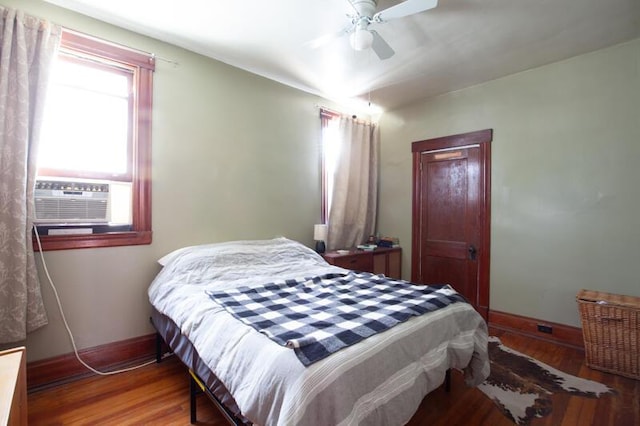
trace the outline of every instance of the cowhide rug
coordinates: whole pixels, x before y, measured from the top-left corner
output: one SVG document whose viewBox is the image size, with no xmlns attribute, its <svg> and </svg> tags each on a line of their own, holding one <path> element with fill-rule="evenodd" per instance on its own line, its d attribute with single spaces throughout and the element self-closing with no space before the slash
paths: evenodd
<svg viewBox="0 0 640 426">
<path fill-rule="evenodd" d="M 503 414 L 519 425 L 528 425 L 533 418 L 546 416 L 552 412 L 552 403 L 551 396 L 556 393 L 567 393 L 571 395 L 593 398 L 609 393 L 615 394 L 614 390 L 600 383 L 570 375 L 553 368 L 535 359 L 522 354 L 503 345 L 497 337 L 489 337 L 489 352 L 491 372 L 487 380 L 479 386 L 480 390 L 493 400 Z"/>
</svg>

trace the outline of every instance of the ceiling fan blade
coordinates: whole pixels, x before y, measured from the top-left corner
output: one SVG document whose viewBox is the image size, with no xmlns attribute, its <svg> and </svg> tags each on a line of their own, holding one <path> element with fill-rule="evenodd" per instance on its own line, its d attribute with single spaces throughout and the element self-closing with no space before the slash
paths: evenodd
<svg viewBox="0 0 640 426">
<path fill-rule="evenodd" d="M 347 1 L 355 13 L 354 17 L 360 17 L 360 13 L 358 9 L 355 6 L 352 1 L 353 0 L 347 0 Z"/>
<path fill-rule="evenodd" d="M 369 30 L 373 36 L 372 46 L 371 46 L 373 50 L 379 58 L 379 59 L 384 60 L 389 58 L 393 56 L 395 52 L 383 38 L 374 30 Z"/>
<path fill-rule="evenodd" d="M 422 12 L 429 9 L 435 8 L 438 4 L 438 0 L 407 0 L 403 2 L 379 12 L 373 16 L 372 21 L 377 22 L 383 22 Z"/>
<path fill-rule="evenodd" d="M 335 40 L 343 36 L 350 34 L 353 30 L 353 24 L 350 24 L 339 31 L 334 33 L 326 34 L 313 40 L 308 41 L 304 45 L 309 47 L 312 49 L 316 49 L 322 47 L 331 43 Z"/>
</svg>

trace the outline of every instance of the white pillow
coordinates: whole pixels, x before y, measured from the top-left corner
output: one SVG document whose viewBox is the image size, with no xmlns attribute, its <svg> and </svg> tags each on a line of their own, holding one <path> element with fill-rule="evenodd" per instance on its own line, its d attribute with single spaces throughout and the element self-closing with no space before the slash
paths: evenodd
<svg viewBox="0 0 640 426">
<path fill-rule="evenodd" d="M 201 248 L 210 247 L 216 244 L 208 244 L 204 245 L 200 245 L 183 247 L 184 248 L 177 249 L 169 253 L 157 260 L 160 265 L 164 267 L 165 266 L 185 251 L 190 250 L 197 248 Z"/>
<path fill-rule="evenodd" d="M 185 252 L 193 253 L 194 252 L 205 251 L 212 248 L 231 245 L 235 246 L 249 244 L 247 245 L 261 244 L 259 245 L 281 244 L 287 242 L 294 242 L 283 237 L 275 237 L 274 239 L 268 240 L 252 240 L 230 241 L 189 246 L 177 249 L 169 253 L 157 260 L 158 264 L 164 267 Z"/>
</svg>

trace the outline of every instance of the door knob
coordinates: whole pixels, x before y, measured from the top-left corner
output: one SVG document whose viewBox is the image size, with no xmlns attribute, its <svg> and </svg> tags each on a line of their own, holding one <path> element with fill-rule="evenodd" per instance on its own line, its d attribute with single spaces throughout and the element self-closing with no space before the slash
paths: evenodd
<svg viewBox="0 0 640 426">
<path fill-rule="evenodd" d="M 468 248 L 469 258 L 471 260 L 476 260 L 477 252 L 477 250 L 474 245 L 470 245 Z"/>
</svg>

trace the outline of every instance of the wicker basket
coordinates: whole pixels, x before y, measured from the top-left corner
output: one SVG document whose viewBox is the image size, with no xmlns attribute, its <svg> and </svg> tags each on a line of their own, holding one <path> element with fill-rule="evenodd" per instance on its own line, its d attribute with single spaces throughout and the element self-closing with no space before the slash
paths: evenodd
<svg viewBox="0 0 640 426">
<path fill-rule="evenodd" d="M 582 290 L 576 295 L 582 323 L 587 365 L 592 368 L 640 380 L 640 297 L 626 296 L 587 290 Z"/>
</svg>

